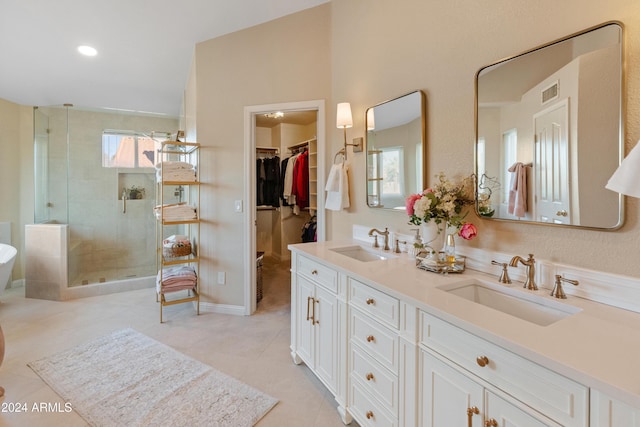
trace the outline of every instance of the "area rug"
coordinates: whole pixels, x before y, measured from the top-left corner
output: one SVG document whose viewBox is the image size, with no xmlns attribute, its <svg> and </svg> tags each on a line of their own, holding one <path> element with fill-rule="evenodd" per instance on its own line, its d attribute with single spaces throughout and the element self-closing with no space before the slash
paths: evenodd
<svg viewBox="0 0 640 427">
<path fill-rule="evenodd" d="M 132 329 L 124 329 L 82 345 L 28 364 L 54 390 L 80 415 L 92 426 L 108 427 L 117 426 L 194 426 L 231 427 L 252 426 L 274 407 L 278 400 L 253 388 Z"/>
</svg>

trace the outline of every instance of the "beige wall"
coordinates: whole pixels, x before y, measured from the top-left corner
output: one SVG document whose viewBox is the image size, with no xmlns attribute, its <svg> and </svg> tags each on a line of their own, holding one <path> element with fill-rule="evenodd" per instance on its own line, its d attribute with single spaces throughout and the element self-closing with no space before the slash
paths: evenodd
<svg viewBox="0 0 640 427">
<path fill-rule="evenodd" d="M 351 101 L 355 124 L 347 136 L 352 137 L 364 135 L 364 112 L 367 107 L 416 89 L 423 89 L 427 95 L 428 177 L 442 170 L 449 174 L 473 172 L 474 116 L 474 76 L 479 68 L 503 58 L 609 20 L 619 20 L 624 24 L 627 46 L 627 100 L 626 143 L 628 152 L 640 136 L 640 107 L 638 103 L 640 84 L 640 3 L 635 0 L 613 0 L 608 2 L 577 0 L 558 1 L 497 0 L 490 3 L 465 1 L 444 2 L 417 0 L 405 0 L 390 2 L 373 2 L 365 0 L 332 0 L 332 96 L 334 101 Z M 628 199 L 626 221 L 623 228 L 615 232 L 591 231 L 476 220 L 480 236 L 470 243 L 474 246 L 519 255 L 533 253 L 538 257 L 592 269 L 640 277 L 640 225 L 638 221 L 638 199 Z M 356 223 L 372 226 L 388 226 L 392 229 L 409 229 L 404 214 L 370 210 L 366 208 L 364 189 L 364 157 L 356 153 L 354 168 L 355 207 L 346 212 L 329 213 L 328 238 L 351 234 L 351 224 Z M 339 131 L 328 128 L 328 138 L 334 145 L 330 152 L 337 150 Z M 329 102 L 328 124 L 335 113 L 335 102 Z"/>
<path fill-rule="evenodd" d="M 444 170 L 449 175 L 472 173 L 474 165 L 474 77 L 478 69 L 498 60 L 609 20 L 624 22 L 627 46 L 627 95 L 632 100 L 640 89 L 640 61 L 635 53 L 640 50 L 640 4 L 635 0 L 613 0 L 608 2 L 576 0 L 557 1 L 497 0 L 490 5 L 480 2 L 443 2 L 416 0 L 373 2 L 366 0 L 334 0 L 328 4 L 246 30 L 199 44 L 196 49 L 198 140 L 206 146 L 204 176 L 207 181 L 203 192 L 206 205 L 203 245 L 205 258 L 203 273 L 210 279 L 203 290 L 212 300 L 229 304 L 242 304 L 243 254 L 242 216 L 232 213 L 232 200 L 242 197 L 243 182 L 243 106 L 325 98 L 327 102 L 327 165 L 340 146 L 343 137 L 334 125 L 336 102 L 351 101 L 355 123 L 346 136 L 350 139 L 364 135 L 364 112 L 368 107 L 417 89 L 425 90 L 427 97 L 428 177 Z M 511 254 L 535 253 L 538 257 L 583 267 L 640 277 L 640 265 L 633 256 L 639 248 L 638 200 L 629 199 L 625 227 L 615 232 L 588 231 L 476 220 L 481 235 L 469 244 Z M 353 223 L 408 231 L 407 217 L 402 213 L 373 210 L 366 207 L 364 155 L 348 153 L 353 161 L 352 206 L 347 212 L 327 211 L 327 239 L 350 236 Z M 627 152 L 639 137 L 640 106 L 628 103 L 626 128 Z M 228 272 L 228 284 L 223 287 L 214 285 L 212 278 L 220 269 Z"/>
<path fill-rule="evenodd" d="M 247 272 L 243 262 L 245 257 L 243 215 L 233 211 L 233 200 L 244 198 L 244 186 L 247 175 L 244 170 L 244 106 L 326 99 L 330 93 L 330 6 L 324 5 L 251 28 L 204 42 L 196 46 L 195 95 L 192 90 L 187 92 L 187 106 L 190 98 L 197 94 L 197 139 L 203 146 L 201 153 L 202 204 L 201 258 L 202 294 L 212 302 L 240 306 L 244 305 L 244 277 Z M 226 285 L 216 285 L 217 274 L 220 270 L 226 272 Z"/>
<path fill-rule="evenodd" d="M 0 163 L 0 222 L 11 221 L 12 244 L 19 250 L 13 270 L 13 280 L 24 279 L 23 255 L 24 249 L 24 224 L 33 221 L 33 180 L 32 171 L 33 157 L 32 108 L 18 105 L 5 100 L 0 99 Z"/>
</svg>

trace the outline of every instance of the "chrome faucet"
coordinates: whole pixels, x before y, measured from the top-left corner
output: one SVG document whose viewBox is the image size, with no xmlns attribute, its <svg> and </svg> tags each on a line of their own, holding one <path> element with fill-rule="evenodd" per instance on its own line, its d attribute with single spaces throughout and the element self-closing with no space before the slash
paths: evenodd
<svg viewBox="0 0 640 427">
<path fill-rule="evenodd" d="M 384 237 L 384 248 L 382 248 L 386 251 L 390 250 L 389 243 L 389 233 L 388 228 L 385 228 L 385 229 L 384 233 L 377 229 L 374 228 L 369 231 L 368 235 L 375 238 L 374 245 L 374 247 L 379 247 L 377 243 L 377 236 L 378 235 L 380 235 Z M 374 233 L 378 233 L 375 235 Z"/>
<path fill-rule="evenodd" d="M 535 260 L 533 254 L 529 254 L 529 258 L 526 260 L 519 256 L 514 256 L 509 263 L 509 266 L 513 267 L 517 267 L 519 262 L 527 267 L 527 278 L 524 284 L 524 288 L 532 290 L 539 290 L 535 282 Z"/>
</svg>

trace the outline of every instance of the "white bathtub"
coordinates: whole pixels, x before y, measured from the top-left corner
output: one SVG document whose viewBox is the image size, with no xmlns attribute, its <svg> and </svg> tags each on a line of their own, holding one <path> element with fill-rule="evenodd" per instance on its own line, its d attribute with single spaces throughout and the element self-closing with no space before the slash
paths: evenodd
<svg viewBox="0 0 640 427">
<path fill-rule="evenodd" d="M 17 254 L 17 249 L 12 246 L 5 244 L 0 244 L 0 296 L 4 292 L 7 285 L 12 272 L 13 265 Z"/>
</svg>

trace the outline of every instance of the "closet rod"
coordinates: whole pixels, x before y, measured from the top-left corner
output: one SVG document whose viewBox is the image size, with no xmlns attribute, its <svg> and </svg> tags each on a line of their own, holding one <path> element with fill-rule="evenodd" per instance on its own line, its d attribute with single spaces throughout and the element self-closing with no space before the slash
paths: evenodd
<svg viewBox="0 0 640 427">
<path fill-rule="evenodd" d="M 309 140 L 303 141 L 287 147 L 288 149 L 293 151 L 294 150 L 305 146 L 309 144 L 310 142 L 315 141 L 318 139 L 315 137 L 310 139 Z"/>
<path fill-rule="evenodd" d="M 275 147 L 256 147 L 256 151 L 258 152 L 273 153 L 277 153 L 279 152 L 279 148 Z"/>
</svg>

